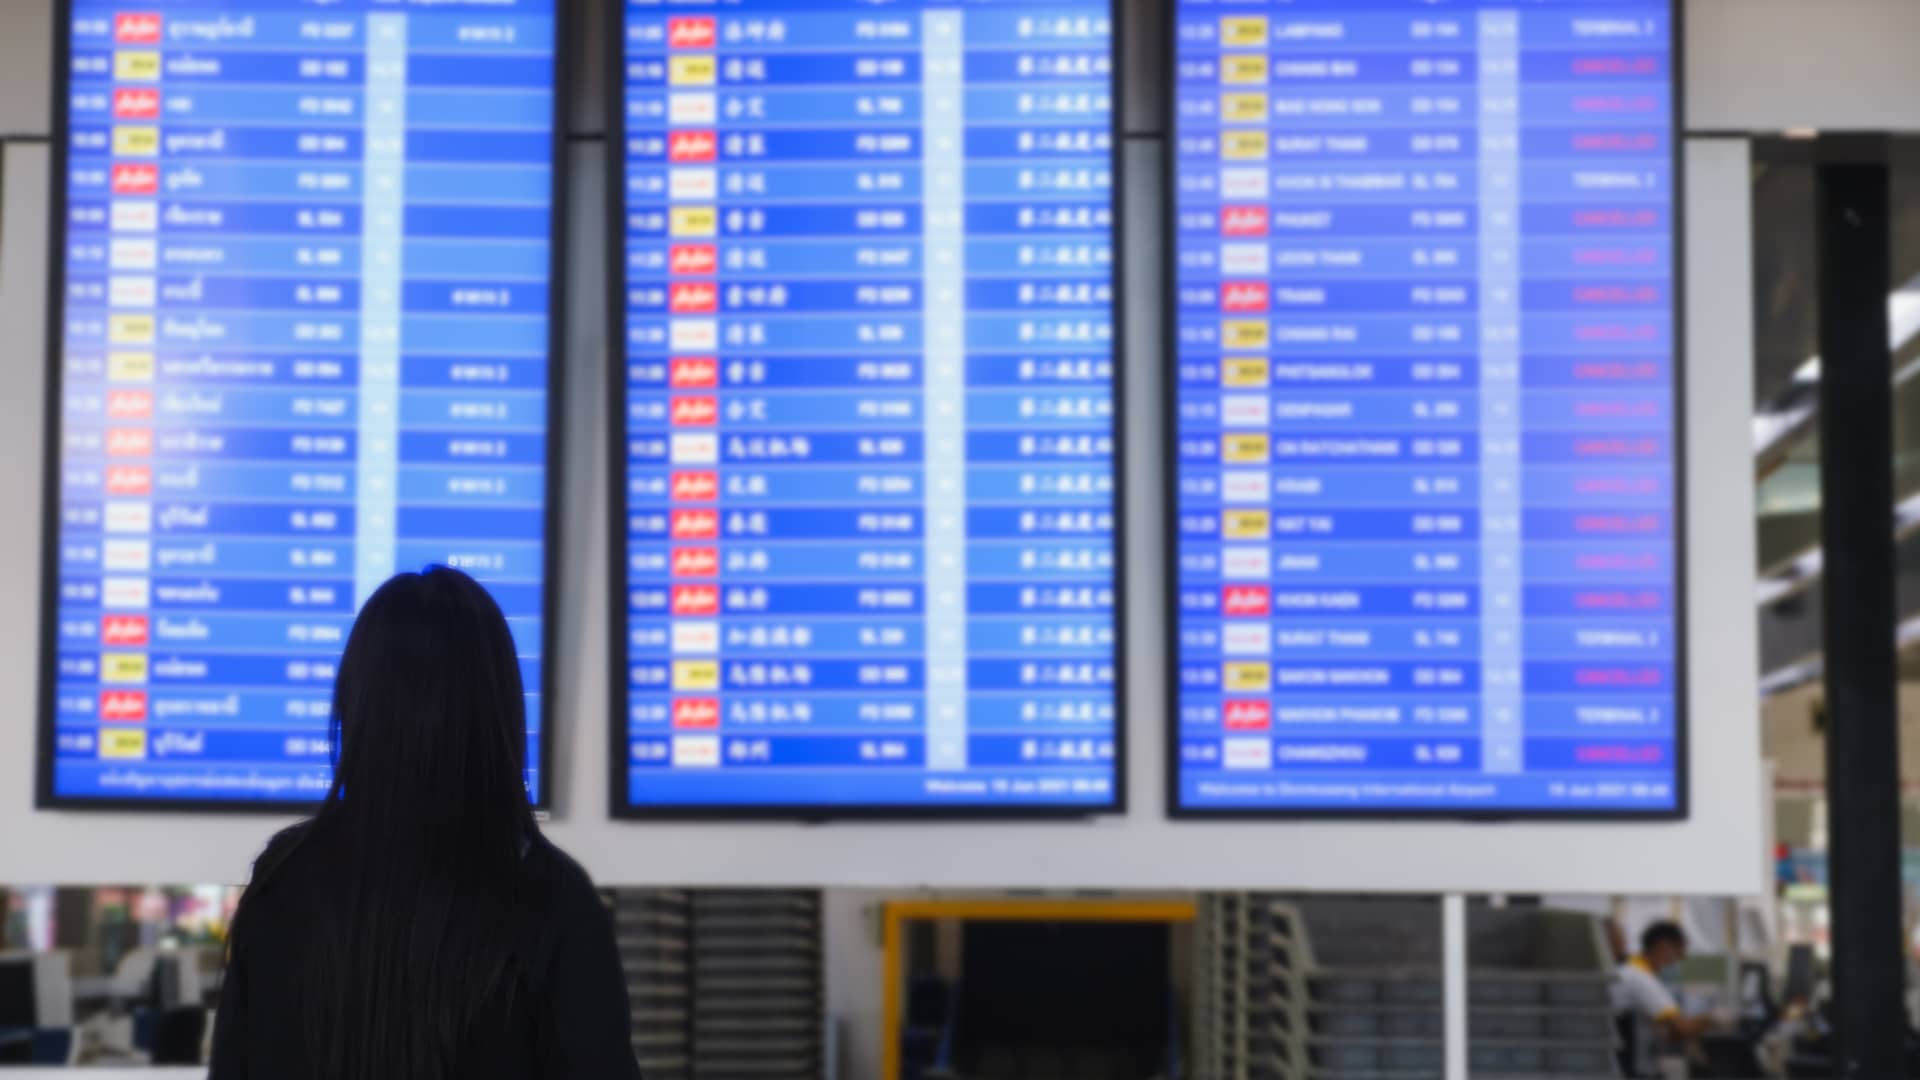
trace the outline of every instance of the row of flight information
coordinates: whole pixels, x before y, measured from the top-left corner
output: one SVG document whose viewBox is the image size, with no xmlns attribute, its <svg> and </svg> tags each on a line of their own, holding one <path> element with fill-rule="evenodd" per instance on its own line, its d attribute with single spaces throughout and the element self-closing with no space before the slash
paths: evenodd
<svg viewBox="0 0 1920 1080">
<path fill-rule="evenodd" d="M 1673 15 L 1666 0 L 1175 0 L 1168 7 L 1167 216 L 1126 226 L 1169 236 L 1164 301 L 1168 331 L 1155 376 L 1170 443 L 1161 452 L 1120 438 L 1118 41 L 1136 28 L 1105 0 L 619 0 L 609 35 L 610 536 L 616 639 L 608 744 L 614 815 L 1093 814 L 1123 809 L 1128 717 L 1164 715 L 1170 808 L 1178 816 L 1329 813 L 1673 816 L 1684 811 L 1676 525 Z M 560 0 L 71 0 L 64 67 L 52 363 L 60 456 L 49 464 L 50 549 L 39 796 L 54 806 L 288 807 L 328 789 L 330 681 L 357 605 L 391 573 L 441 562 L 473 572 L 509 615 L 528 686 L 528 792 L 545 802 L 552 599 L 558 319 L 566 27 Z M 1168 573 L 1122 562 L 1120 495 L 1142 452 L 1166 459 Z M 1169 676 L 1164 701 L 1125 693 L 1121 601 L 1134 589 L 1165 599 Z"/>
</svg>

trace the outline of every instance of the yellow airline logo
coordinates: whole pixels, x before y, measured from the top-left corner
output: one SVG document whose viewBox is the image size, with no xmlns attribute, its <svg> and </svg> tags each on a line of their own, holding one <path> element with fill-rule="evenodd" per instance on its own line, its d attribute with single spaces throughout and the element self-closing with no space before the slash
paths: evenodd
<svg viewBox="0 0 1920 1080">
<path fill-rule="evenodd" d="M 1271 527 L 1270 513 L 1265 510 L 1230 510 L 1222 513 L 1222 531 L 1224 539 L 1239 540 L 1269 539 Z"/>
<path fill-rule="evenodd" d="M 713 86 L 717 81 L 717 58 L 711 54 L 675 56 L 670 59 L 669 84 L 676 86 Z"/>
<path fill-rule="evenodd" d="M 720 669 L 718 662 L 714 660 L 680 660 L 673 663 L 672 688 L 677 691 L 710 691 L 719 689 Z"/>
<path fill-rule="evenodd" d="M 122 51 L 115 54 L 115 81 L 157 81 L 161 73 L 161 58 L 159 53 L 154 51 Z"/>
<path fill-rule="evenodd" d="M 153 157 L 159 154 L 159 130 L 150 126 L 123 126 L 113 129 L 113 152 L 116 157 Z"/>
<path fill-rule="evenodd" d="M 1222 348 L 1233 350 L 1267 348 L 1270 343 L 1270 330 L 1268 321 L 1259 319 L 1222 320 L 1220 331 Z"/>
<path fill-rule="evenodd" d="M 138 760 L 146 758 L 146 732 L 140 729 L 112 728 L 103 728 L 98 732 L 99 742 L 99 756 L 103 759 Z"/>
<path fill-rule="evenodd" d="M 717 235 L 718 219 L 717 208 L 710 206 L 688 206 L 671 208 L 669 227 L 670 235 L 677 237 L 712 237 Z"/>
<path fill-rule="evenodd" d="M 152 382 L 155 375 L 155 357 L 152 353 L 130 352 L 109 352 L 107 359 L 107 377 L 110 382 Z"/>
<path fill-rule="evenodd" d="M 105 653 L 100 656 L 100 677 L 102 683 L 133 684 L 144 684 L 147 680 L 148 674 L 147 655 L 138 653 Z"/>
<path fill-rule="evenodd" d="M 156 324 L 153 316 L 140 314 L 121 314 L 111 316 L 108 321 L 108 340 L 110 344 L 149 345 L 155 341 Z"/>
<path fill-rule="evenodd" d="M 1264 160 L 1269 151 L 1268 133 L 1264 130 L 1237 130 L 1222 132 L 1221 137 L 1221 157 L 1227 160 Z"/>
<path fill-rule="evenodd" d="M 1265 123 L 1269 103 L 1268 95 L 1261 92 L 1222 93 L 1220 100 L 1220 118 L 1223 123 Z"/>
<path fill-rule="evenodd" d="M 1229 358 L 1221 361 L 1222 385 L 1231 388 L 1250 388 L 1267 386 L 1270 381 L 1270 368 L 1268 359 L 1256 357 L 1252 358 Z"/>
<path fill-rule="evenodd" d="M 1228 692 L 1265 692 L 1270 690 L 1272 685 L 1271 666 L 1268 662 L 1230 662 L 1222 666 L 1223 689 Z"/>
<path fill-rule="evenodd" d="M 1245 85 L 1265 85 L 1269 77 L 1269 62 L 1265 54 L 1225 55 L 1221 60 L 1221 81 L 1228 84 Z"/>
<path fill-rule="evenodd" d="M 1269 435 L 1263 432 L 1222 435 L 1222 460 L 1229 464 L 1245 464 L 1262 463 L 1268 460 L 1270 453 Z"/>
<path fill-rule="evenodd" d="M 1268 41 L 1269 25 L 1266 17 L 1227 17 L 1220 20 L 1220 41 L 1223 48 L 1244 48 L 1264 46 Z"/>
</svg>

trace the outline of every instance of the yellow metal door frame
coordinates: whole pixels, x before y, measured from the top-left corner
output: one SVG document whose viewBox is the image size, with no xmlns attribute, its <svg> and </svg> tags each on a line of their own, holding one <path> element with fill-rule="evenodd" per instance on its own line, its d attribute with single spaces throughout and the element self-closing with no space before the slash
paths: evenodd
<svg viewBox="0 0 1920 1080">
<path fill-rule="evenodd" d="M 967 899 L 915 899 L 888 901 L 883 904 L 883 1080 L 901 1080 L 900 1036 L 904 1009 L 904 924 L 909 921 L 946 920 L 1056 922 L 1125 922 L 1192 923 L 1196 916 L 1196 905 L 1189 901 L 1130 901 L 1095 899 L 1045 899 L 1019 900 Z"/>
</svg>

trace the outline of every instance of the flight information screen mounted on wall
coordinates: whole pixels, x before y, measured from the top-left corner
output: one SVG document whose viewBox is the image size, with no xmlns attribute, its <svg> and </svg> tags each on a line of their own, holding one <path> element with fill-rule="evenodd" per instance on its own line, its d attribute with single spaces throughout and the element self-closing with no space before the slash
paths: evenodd
<svg viewBox="0 0 1920 1080">
<path fill-rule="evenodd" d="M 615 479 L 616 654 L 612 802 L 619 814 L 1082 813 L 1118 809 L 1114 295 L 1113 21 L 1106 0 L 915 0 L 871 7 L 834 0 L 747 0 L 715 4 L 625 0 L 619 41 L 616 278 L 622 285 L 615 338 L 625 343 L 612 402 L 622 467 Z"/>
<path fill-rule="evenodd" d="M 70 0 L 60 36 L 52 332 L 41 801 L 53 805 L 281 806 L 312 801 L 330 784 L 329 699 L 336 664 L 358 605 L 390 574 L 438 562 L 466 569 L 487 585 L 511 621 L 528 686 L 528 788 L 542 799 L 541 663 L 549 513 L 548 446 L 556 205 L 558 0 L 139 0 Z"/>
<path fill-rule="evenodd" d="M 1172 281 L 1171 538 L 1176 644 L 1169 779 L 1175 813 L 1677 816 L 1685 812 L 1680 543 L 1674 15 L 1666 0 L 1291 0 L 1283 3 L 1177 0 L 1173 15 Z"/>
</svg>

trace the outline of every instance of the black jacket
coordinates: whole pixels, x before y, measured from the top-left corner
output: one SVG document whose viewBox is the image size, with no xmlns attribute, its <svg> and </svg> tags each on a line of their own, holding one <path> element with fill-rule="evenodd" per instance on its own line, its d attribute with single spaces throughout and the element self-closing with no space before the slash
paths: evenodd
<svg viewBox="0 0 1920 1080">
<path fill-rule="evenodd" d="M 583 868 L 542 838 L 528 846 L 523 865 L 543 900 L 516 942 L 500 943 L 521 953 L 524 974 L 510 1001 L 495 1002 L 480 1018 L 455 1074 L 465 1080 L 573 1080 L 640 1080 L 632 1047 L 630 1003 L 609 915 Z M 279 835 L 261 856 L 235 927 L 215 1028 L 210 1080 L 275 1080 L 312 1075 L 295 993 L 311 938 L 301 930 L 312 923 L 316 891 L 302 884 L 329 870 L 298 849 L 298 828 Z"/>
</svg>

